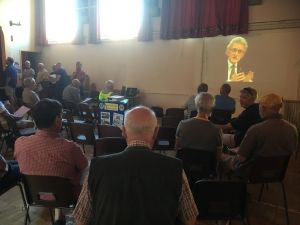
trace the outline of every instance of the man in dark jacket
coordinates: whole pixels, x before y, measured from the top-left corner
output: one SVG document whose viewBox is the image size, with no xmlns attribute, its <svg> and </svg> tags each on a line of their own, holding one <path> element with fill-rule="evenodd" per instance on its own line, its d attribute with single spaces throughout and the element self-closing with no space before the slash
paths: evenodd
<svg viewBox="0 0 300 225">
<path fill-rule="evenodd" d="M 104 225 L 151 225 L 173 225 L 179 221 L 183 224 L 194 224 L 198 212 L 185 175 L 182 168 L 181 162 L 177 159 L 154 153 L 151 150 L 153 144 L 157 133 L 157 122 L 154 112 L 148 108 L 140 106 L 132 109 L 125 116 L 125 121 L 123 134 L 126 139 L 128 146 L 123 152 L 105 156 L 97 157 L 92 160 L 88 179 L 85 183 L 81 193 L 74 213 L 76 224 L 85 225 L 91 224 Z"/>
</svg>

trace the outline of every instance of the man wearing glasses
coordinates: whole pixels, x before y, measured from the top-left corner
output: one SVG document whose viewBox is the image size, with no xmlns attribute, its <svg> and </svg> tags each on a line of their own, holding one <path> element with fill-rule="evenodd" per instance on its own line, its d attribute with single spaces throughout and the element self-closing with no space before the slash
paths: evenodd
<svg viewBox="0 0 300 225">
<path fill-rule="evenodd" d="M 248 129 L 253 125 L 262 121 L 259 112 L 259 104 L 255 103 L 257 96 L 257 91 L 250 87 L 244 87 L 240 92 L 240 105 L 245 109 L 238 117 L 233 119 L 230 123 L 224 125 L 220 125 L 224 132 L 223 137 L 223 144 L 231 148 L 238 147 L 243 139 Z M 230 132 L 230 134 L 226 134 L 226 132 Z"/>
<path fill-rule="evenodd" d="M 242 70 L 242 68 L 238 65 L 239 61 L 243 58 L 247 50 L 248 46 L 246 39 L 242 37 L 236 37 L 231 40 L 227 46 L 225 53 L 228 59 L 227 61 L 228 65 L 227 77 L 227 81 L 238 82 L 253 82 L 254 72 L 250 71 L 246 72 Z"/>
</svg>

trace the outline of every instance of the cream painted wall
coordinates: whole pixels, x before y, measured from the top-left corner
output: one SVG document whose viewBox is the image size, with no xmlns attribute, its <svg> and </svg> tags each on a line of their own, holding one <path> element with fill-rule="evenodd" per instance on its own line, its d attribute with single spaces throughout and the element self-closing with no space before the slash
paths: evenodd
<svg viewBox="0 0 300 225">
<path fill-rule="evenodd" d="M 43 49 L 42 54 L 43 60 L 49 70 L 56 61 L 62 62 L 69 73 L 73 72 L 75 63 L 78 59 L 83 63 L 84 68 L 91 77 L 92 81 L 97 83 L 99 90 L 106 79 L 113 79 L 116 83 L 116 88 L 121 88 L 122 85 L 138 87 L 142 91 L 141 98 L 143 104 L 150 105 L 160 105 L 166 107 L 172 107 L 181 106 L 187 97 L 195 92 L 197 86 L 201 81 L 208 82 L 210 92 L 217 95 L 220 84 L 225 81 L 220 69 L 224 63 L 224 47 L 231 37 L 218 37 L 199 39 L 164 41 L 158 39 L 160 18 L 154 18 L 155 41 L 147 43 L 134 41 L 104 42 L 99 45 L 52 45 Z M 295 99 L 300 95 L 300 53 L 300 28 L 294 29 L 282 29 L 265 31 L 251 31 L 246 37 L 249 43 L 249 50 L 245 59 L 257 74 L 253 86 L 257 88 L 261 95 L 273 91 L 286 98 Z M 35 50 L 34 41 L 34 25 L 33 0 L 0 0 L 0 24 L 3 28 L 6 40 L 6 48 L 7 54 L 19 59 L 21 50 Z M 250 23 L 257 22 L 274 21 L 292 19 L 300 19 L 300 0 L 264 0 L 262 5 L 250 6 Z M 238 99 L 238 90 L 245 84 L 233 84 L 232 96 Z M 8 20 L 21 21 L 22 27 L 9 27 Z M 10 42 L 10 35 L 14 35 L 14 41 Z"/>
<path fill-rule="evenodd" d="M 20 53 L 22 50 L 27 51 L 35 51 L 34 40 L 34 9 L 33 0 L 0 0 L 0 25 L 3 30 L 5 41 L 6 55 L 11 56 L 16 60 L 14 61 L 20 62 Z M 21 26 L 10 26 L 9 23 L 10 20 L 14 22 L 20 22 Z M 10 40 L 12 35 L 13 41 Z"/>
</svg>

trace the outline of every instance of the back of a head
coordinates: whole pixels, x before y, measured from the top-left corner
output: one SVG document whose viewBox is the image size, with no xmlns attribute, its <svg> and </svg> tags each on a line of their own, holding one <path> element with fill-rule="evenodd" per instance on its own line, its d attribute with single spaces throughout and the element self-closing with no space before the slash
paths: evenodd
<svg viewBox="0 0 300 225">
<path fill-rule="evenodd" d="M 208 90 L 208 85 L 206 83 L 202 83 L 198 86 L 197 91 L 197 93 L 203 92 L 207 92 Z"/>
<path fill-rule="evenodd" d="M 220 89 L 220 93 L 221 95 L 225 95 L 228 96 L 231 91 L 231 86 L 228 84 L 226 83 L 222 85 Z"/>
<path fill-rule="evenodd" d="M 52 126 L 55 122 L 56 117 L 62 113 L 62 105 L 56 100 L 45 98 L 40 101 L 36 104 L 35 105 L 32 110 L 32 116 L 34 120 L 37 127 L 37 128 L 41 129 L 46 128 L 51 128 Z"/>
<path fill-rule="evenodd" d="M 208 115 L 211 113 L 212 109 L 214 106 L 214 97 L 210 94 L 206 92 L 200 92 L 195 98 L 195 103 L 198 113 L 204 113 Z"/>
<path fill-rule="evenodd" d="M 261 98 L 259 103 L 261 106 L 278 113 L 280 110 L 283 104 L 281 97 L 273 93 L 266 95 Z"/>
<path fill-rule="evenodd" d="M 77 79 L 73 79 L 72 82 L 72 86 L 76 87 L 77 88 L 81 87 L 80 86 L 80 81 Z"/>
<path fill-rule="evenodd" d="M 30 88 L 34 86 L 35 82 L 34 78 L 30 78 L 32 77 L 24 79 L 24 87 L 26 88 Z"/>
<path fill-rule="evenodd" d="M 243 93 L 247 95 L 253 99 L 254 102 L 257 98 L 257 92 L 254 88 L 248 87 L 246 87 L 244 88 L 239 92 L 242 93 Z"/>
<path fill-rule="evenodd" d="M 11 57 L 7 57 L 7 61 L 9 64 L 13 64 L 14 63 L 14 59 Z"/>
<path fill-rule="evenodd" d="M 154 132 L 157 125 L 157 120 L 153 111 L 147 107 L 143 106 L 138 106 L 128 111 L 125 115 L 124 124 L 127 134 L 127 135 L 136 136 L 142 136 L 153 135 Z"/>
</svg>

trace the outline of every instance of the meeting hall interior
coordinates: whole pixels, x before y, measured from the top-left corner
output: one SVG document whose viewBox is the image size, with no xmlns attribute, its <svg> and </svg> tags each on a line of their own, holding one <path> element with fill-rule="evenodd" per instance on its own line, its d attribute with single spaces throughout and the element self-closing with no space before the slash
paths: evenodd
<svg viewBox="0 0 300 225">
<path fill-rule="evenodd" d="M 233 224 L 266 225 L 300 225 L 300 157 L 299 153 L 300 109 L 300 0 L 63 0 L 0 0 L 0 224 L 5 225 L 88 224 L 109 225 L 184 224 L 188 225 Z"/>
</svg>

